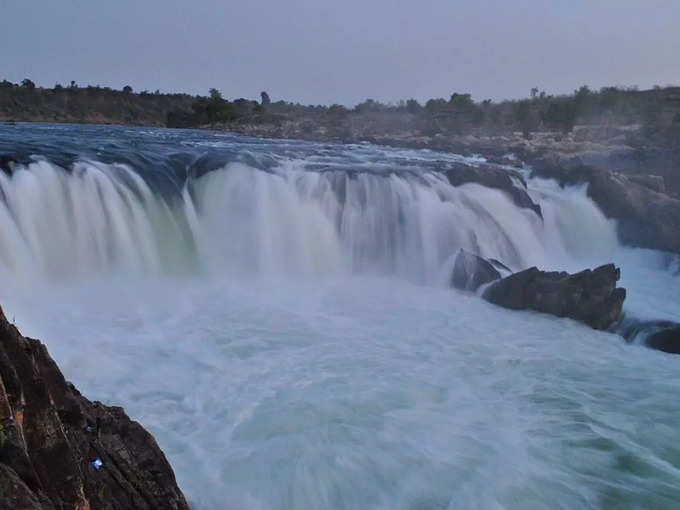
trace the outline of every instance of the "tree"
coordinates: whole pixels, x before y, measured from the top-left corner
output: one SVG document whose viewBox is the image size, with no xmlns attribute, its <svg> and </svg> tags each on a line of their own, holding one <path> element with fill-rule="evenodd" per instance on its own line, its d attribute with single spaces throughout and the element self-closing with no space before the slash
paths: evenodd
<svg viewBox="0 0 680 510">
<path fill-rule="evenodd" d="M 21 86 L 29 90 L 34 90 L 36 86 L 35 87 L 35 83 L 31 80 L 27 78 L 26 78 L 21 82 Z"/>
<path fill-rule="evenodd" d="M 530 134 L 533 127 L 533 120 L 531 112 L 531 105 L 529 100 L 525 100 L 515 103 L 513 109 L 515 118 L 521 129 L 525 139 L 530 139 Z"/>
<path fill-rule="evenodd" d="M 576 111 L 575 104 L 570 100 L 562 100 L 560 101 L 554 101 L 550 103 L 547 109 L 543 114 L 543 120 L 548 123 L 551 124 L 565 132 L 571 132 L 573 129 L 576 117 Z"/>
<path fill-rule="evenodd" d="M 537 87 L 533 87 L 530 92 L 531 99 L 534 100 L 536 99 L 539 93 L 539 89 Z"/>
<path fill-rule="evenodd" d="M 70 83 L 70 87 L 71 89 L 75 89 L 78 88 L 77 84 L 75 80 L 72 80 Z"/>
<path fill-rule="evenodd" d="M 267 92 L 266 91 L 262 91 L 261 94 L 261 105 L 269 105 L 271 102 L 270 98 Z"/>
<path fill-rule="evenodd" d="M 127 94 L 129 94 L 133 92 L 133 90 L 131 86 L 127 85 L 123 87 L 122 91 Z"/>
<path fill-rule="evenodd" d="M 425 107 L 429 113 L 434 113 L 441 110 L 445 107 L 447 103 L 445 99 L 441 98 L 435 99 L 434 98 L 428 100 Z"/>
<path fill-rule="evenodd" d="M 209 95 L 211 100 L 214 101 L 219 101 L 223 100 L 223 97 L 221 93 L 218 89 L 214 88 L 210 88 L 209 91 Z"/>
<path fill-rule="evenodd" d="M 419 113 L 423 108 L 420 104 L 416 99 L 408 99 L 405 106 L 406 110 L 410 113 Z"/>
<path fill-rule="evenodd" d="M 462 110 L 468 109 L 474 105 L 474 103 L 472 99 L 471 94 L 467 93 L 465 94 L 453 93 L 450 98 L 449 104 L 457 108 L 464 109 Z"/>
<path fill-rule="evenodd" d="M 354 109 L 357 112 L 363 113 L 364 112 L 374 112 L 386 109 L 384 104 L 369 98 L 363 102 L 356 105 Z"/>
<path fill-rule="evenodd" d="M 56 83 L 54 87 L 55 92 L 57 90 L 62 90 L 63 88 L 63 87 L 60 83 Z"/>
</svg>

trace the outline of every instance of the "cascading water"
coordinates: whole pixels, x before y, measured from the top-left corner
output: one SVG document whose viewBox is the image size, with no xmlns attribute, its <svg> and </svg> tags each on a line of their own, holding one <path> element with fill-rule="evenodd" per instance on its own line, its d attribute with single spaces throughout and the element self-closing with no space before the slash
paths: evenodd
<svg viewBox="0 0 680 510">
<path fill-rule="evenodd" d="M 428 171 L 420 174 L 377 174 L 340 171 L 319 172 L 287 168 L 264 171 L 236 162 L 186 182 L 181 197 L 167 198 L 153 191 L 130 166 L 79 160 L 68 171 L 43 160 L 23 166 L 15 164 L 12 175 L 0 175 L 0 189 L 5 199 L 0 205 L 2 250 L 0 259 L 4 268 L 17 274 L 49 278 L 63 278 L 98 272 L 158 273 L 179 268 L 209 268 L 211 272 L 232 271 L 309 274 L 356 273 L 398 275 L 420 283 L 445 283 L 452 256 L 461 248 L 501 260 L 514 269 L 536 264 L 546 267 L 610 258 L 616 245 L 614 228 L 581 192 L 544 192 L 545 221 L 532 211 L 515 206 L 505 193 L 478 185 L 451 186 L 443 175 Z"/>
<path fill-rule="evenodd" d="M 573 271 L 612 261 L 621 266 L 628 297 L 624 311 L 632 318 L 680 320 L 677 261 L 666 254 L 621 247 L 616 240 L 616 228 L 587 197 L 584 187 L 561 189 L 553 182 L 531 178 L 528 189 L 544 215 L 516 206 L 504 192 L 473 184 L 451 187 L 443 172 L 452 161 L 478 164 L 479 160 L 423 151 L 256 140 L 208 132 L 62 126 L 19 126 L 3 130 L 0 147 L 17 161 L 0 176 L 0 270 L 3 308 L 25 333 L 43 338 L 65 373 L 86 395 L 123 406 L 153 432 L 176 470 L 180 484 L 196 508 L 492 508 L 674 507 L 680 499 L 680 455 L 675 428 L 680 412 L 672 404 L 680 377 L 677 360 L 565 319 L 495 308 L 475 296 L 448 289 L 453 258 L 460 248 L 498 259 L 515 270 L 530 266 Z"/>
</svg>

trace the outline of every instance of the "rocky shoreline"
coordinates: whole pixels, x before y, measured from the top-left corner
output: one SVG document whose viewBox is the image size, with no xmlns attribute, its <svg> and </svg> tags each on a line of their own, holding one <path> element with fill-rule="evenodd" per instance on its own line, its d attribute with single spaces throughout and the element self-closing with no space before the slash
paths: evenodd
<svg viewBox="0 0 680 510">
<path fill-rule="evenodd" d="M 15 326 L 9 323 L 0 308 L 0 509 L 29 510 L 104 510 L 124 509 L 137 510 L 188 510 L 189 506 L 176 482 L 174 472 L 153 437 L 138 423 L 130 419 L 121 407 L 113 407 L 89 400 L 67 381 L 41 341 L 22 336 Z"/>
</svg>

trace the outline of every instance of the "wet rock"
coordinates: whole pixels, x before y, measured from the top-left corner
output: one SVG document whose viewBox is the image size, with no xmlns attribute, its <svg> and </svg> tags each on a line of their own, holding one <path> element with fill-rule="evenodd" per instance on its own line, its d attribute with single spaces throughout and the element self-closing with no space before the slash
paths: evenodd
<svg viewBox="0 0 680 510">
<path fill-rule="evenodd" d="M 447 168 L 443 173 L 454 187 L 469 183 L 476 183 L 488 187 L 501 190 L 508 194 L 515 204 L 519 207 L 531 209 L 542 218 L 541 206 L 536 204 L 529 195 L 526 188 L 526 183 L 520 173 L 512 170 L 504 169 L 488 165 L 472 166 L 460 163 L 455 165 L 451 168 Z"/>
<path fill-rule="evenodd" d="M 620 270 L 611 263 L 592 270 L 588 269 L 575 274 L 569 274 L 565 272 L 543 272 L 534 267 L 508 276 L 488 287 L 483 294 L 484 299 L 494 304 L 516 310 L 529 309 L 562 317 L 568 317 L 585 323 L 595 329 L 606 329 L 619 319 L 626 294 L 625 289 L 615 287 L 620 277 Z"/>
<path fill-rule="evenodd" d="M 501 278 L 501 275 L 491 263 L 485 259 L 462 249 L 457 254 L 454 266 L 451 283 L 454 288 L 465 290 L 475 291 L 482 285 Z"/>
<path fill-rule="evenodd" d="M 680 354 L 680 324 L 672 323 L 645 338 L 645 344 L 650 347 L 665 352 L 675 354 Z"/>
<path fill-rule="evenodd" d="M 623 336 L 628 342 L 641 343 L 651 348 L 665 352 L 675 354 L 680 354 L 680 324 L 675 322 L 662 320 L 640 320 L 633 318 L 625 318 L 617 328 L 617 332 Z"/>
<path fill-rule="evenodd" d="M 8 322 L 0 309 L 0 422 L 2 429 L 0 436 L 0 508 L 103 510 L 123 509 L 142 510 L 160 509 L 181 510 L 189 508 L 176 483 L 174 473 L 154 439 L 140 424 L 129 419 L 122 408 L 106 406 L 98 402 L 89 402 L 66 380 L 41 341 L 23 337 L 15 327 Z M 100 457 L 104 465 L 96 470 L 89 462 Z"/>
</svg>

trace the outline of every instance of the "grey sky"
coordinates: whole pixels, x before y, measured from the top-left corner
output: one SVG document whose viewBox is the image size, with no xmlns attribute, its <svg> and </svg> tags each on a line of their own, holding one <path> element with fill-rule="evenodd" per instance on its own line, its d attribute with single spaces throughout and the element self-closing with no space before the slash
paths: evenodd
<svg viewBox="0 0 680 510">
<path fill-rule="evenodd" d="M 680 0 L 410 0 L 198 0 L 190 1 L 168 0 L 0 0 L 0 77 L 16 81 L 29 77 L 45 87 L 76 80 L 79 84 L 98 84 L 119 88 L 128 83 L 136 89 L 205 93 L 210 86 L 218 88 L 228 97 L 258 97 L 261 90 L 268 90 L 273 100 L 283 99 L 307 104 L 356 103 L 368 97 L 384 101 L 448 96 L 453 92 L 471 92 L 476 99 L 524 97 L 534 85 L 551 92 L 569 92 L 583 83 L 596 87 L 611 84 L 649 86 L 680 82 Z"/>
</svg>

